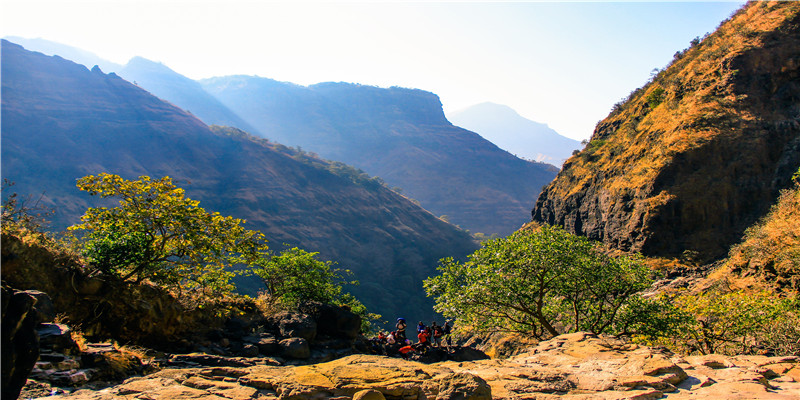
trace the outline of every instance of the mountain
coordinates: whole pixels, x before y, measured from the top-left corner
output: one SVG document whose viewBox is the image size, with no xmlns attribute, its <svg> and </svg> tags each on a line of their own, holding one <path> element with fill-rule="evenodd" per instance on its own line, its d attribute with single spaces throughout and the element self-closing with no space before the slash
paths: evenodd
<svg viewBox="0 0 800 400">
<path fill-rule="evenodd" d="M 521 116 L 509 106 L 486 102 L 447 114 L 447 118 L 455 125 L 477 133 L 501 148 L 520 157 L 528 159 L 560 166 L 569 158 L 574 150 L 579 150 L 582 146 L 578 141 L 562 136 L 545 124 L 529 120 Z"/>
<path fill-rule="evenodd" d="M 115 72 L 125 79 L 136 84 L 160 98 L 170 102 L 183 109 L 195 115 L 207 124 L 212 124 L 236 127 L 252 133 L 258 133 L 254 128 L 204 90 L 199 83 L 172 70 L 163 64 L 154 62 L 141 57 L 134 57 L 124 66 Z"/>
<path fill-rule="evenodd" d="M 800 164 L 800 20 L 800 2 L 751 2 L 720 26 L 717 31 L 681 53 L 647 85 L 632 92 L 627 101 L 617 104 L 608 117 L 599 123 L 585 149 L 565 163 L 557 178 L 542 191 L 534 210 L 533 220 L 562 226 L 572 232 L 602 241 L 616 248 L 639 251 L 652 256 L 693 258 L 703 261 L 719 259 L 742 237 L 743 231 L 767 212 Z"/>
<path fill-rule="evenodd" d="M 91 69 L 96 65 L 104 71 L 111 72 L 115 72 L 122 68 L 122 65 L 106 60 L 91 52 L 60 43 L 40 38 L 31 39 L 14 36 L 7 36 L 4 39 L 22 46 L 28 50 L 40 52 L 47 55 L 58 56 L 63 58 L 85 66 Z"/>
<path fill-rule="evenodd" d="M 144 175 L 159 177 L 168 175 L 205 209 L 248 220 L 248 228 L 262 230 L 270 240 L 273 249 L 280 249 L 284 243 L 319 252 L 323 259 L 339 261 L 339 267 L 351 269 L 362 284 L 351 291 L 373 311 L 391 317 L 432 318 L 431 302 L 425 297 L 420 281 L 434 273 L 438 259 L 448 256 L 463 257 L 477 247 L 470 236 L 381 185 L 376 179 L 367 179 L 354 168 L 326 161 L 249 135 L 233 128 L 210 128 L 199 119 L 113 74 L 106 74 L 63 59 L 32 52 L 10 42 L 2 41 L 2 177 L 16 182 L 13 190 L 22 196 L 42 196 L 41 203 L 57 210 L 52 220 L 54 230 L 75 223 L 87 207 L 107 204 L 76 190 L 76 178 L 107 171 L 129 179 Z"/>
<path fill-rule="evenodd" d="M 151 61 L 141 57 L 134 57 L 124 65 L 117 64 L 103 59 L 93 53 L 67 45 L 43 39 L 29 39 L 18 37 L 6 37 L 9 41 L 20 45 L 29 50 L 43 53 L 47 55 L 56 55 L 90 68 L 96 65 L 104 72 L 113 72 L 162 99 L 168 101 L 200 118 L 204 123 L 236 127 L 255 134 L 255 129 L 222 104 L 202 88 L 199 83 L 172 70 L 163 64 Z"/>
<path fill-rule="evenodd" d="M 453 126 L 445 118 L 439 98 L 434 94 L 420 90 L 393 87 L 384 88 L 344 83 L 322 83 L 306 87 L 254 76 L 229 76 L 201 80 L 203 87 L 269 139 L 315 152 L 328 159 L 345 162 L 383 179 L 392 186 L 397 186 L 427 209 L 438 215 L 446 214 L 450 221 L 474 232 L 509 234 L 524 223 L 541 187 L 553 178 L 557 170 L 549 165 L 522 160 L 500 149 L 473 132 Z"/>
</svg>

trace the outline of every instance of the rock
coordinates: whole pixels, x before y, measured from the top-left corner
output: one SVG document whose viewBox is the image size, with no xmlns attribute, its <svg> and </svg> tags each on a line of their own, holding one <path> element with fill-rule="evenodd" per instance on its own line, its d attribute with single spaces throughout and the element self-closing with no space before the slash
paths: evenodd
<svg viewBox="0 0 800 400">
<path fill-rule="evenodd" d="M 372 389 L 366 389 L 355 393 L 352 398 L 354 400 L 385 400 L 384 395 L 380 391 Z"/>
<path fill-rule="evenodd" d="M 311 316 L 317 323 L 317 334 L 332 337 L 350 339 L 355 339 L 359 335 L 361 328 L 361 317 L 352 312 L 348 308 L 315 302 L 309 302 L 301 305 L 301 311 Z"/>
<path fill-rule="evenodd" d="M 72 338 L 70 329 L 66 324 L 46 323 L 42 323 L 36 328 L 39 335 L 40 347 L 46 349 L 56 352 L 67 353 L 71 353 L 77 350 L 77 345 Z"/>
<path fill-rule="evenodd" d="M 308 341 L 302 338 L 296 338 L 292 338 L 284 339 L 279 342 L 281 349 L 281 354 L 285 357 L 296 359 L 306 359 L 310 357 L 310 348 L 308 344 Z"/>
<path fill-rule="evenodd" d="M 258 355 L 259 353 L 259 348 L 255 345 L 251 344 L 247 344 L 243 346 L 241 351 L 241 355 L 245 357 L 254 357 Z"/>
<path fill-rule="evenodd" d="M 729 367 L 712 368 L 701 363 L 695 367 L 684 360 L 662 350 L 636 345 L 614 337 L 581 333 L 553 338 L 511 358 L 427 364 L 374 355 L 352 355 L 329 362 L 298 366 L 249 365 L 178 369 L 176 364 L 147 376 L 128 379 L 123 384 L 98 391 L 80 390 L 64 397 L 71 399 L 111 400 L 116 398 L 162 400 L 191 398 L 214 399 L 314 399 L 339 400 L 362 398 L 417 399 L 491 399 L 637 400 L 758 399 L 795 400 L 800 392 L 800 384 L 791 377 L 792 373 L 800 374 L 795 360 L 775 358 L 733 362 L 731 358 L 721 356 L 717 361 Z M 781 376 L 769 380 L 752 368 L 766 368 Z M 683 378 L 681 371 L 690 375 Z"/>
<path fill-rule="evenodd" d="M 25 383 L 39 356 L 39 339 L 35 328 L 39 318 L 34 308 L 37 299 L 28 293 L 17 291 L 3 284 L 2 289 L 2 321 L 0 325 L 2 332 L 2 339 L 0 350 L 2 354 L 2 399 L 17 399 Z"/>
<path fill-rule="evenodd" d="M 285 312 L 277 315 L 274 317 L 279 320 L 278 325 L 280 333 L 283 337 L 293 337 L 302 338 L 308 341 L 312 341 L 316 337 L 317 329 L 317 324 L 310 316 L 302 314 Z"/>
<path fill-rule="evenodd" d="M 276 354 L 280 351 L 280 347 L 277 340 L 273 337 L 261 337 L 256 344 L 256 345 L 260 354 L 267 355 L 272 355 Z"/>
<path fill-rule="evenodd" d="M 53 322 L 56 316 L 55 308 L 51 299 L 46 293 L 35 290 L 26 290 L 25 293 L 36 299 L 36 302 L 34 306 L 37 318 L 37 323 L 48 323 Z"/>
<path fill-rule="evenodd" d="M 485 359 L 489 359 L 489 356 L 485 353 L 479 350 L 469 347 L 455 347 L 448 355 L 448 359 L 454 361 L 472 361 Z"/>
<path fill-rule="evenodd" d="M 438 386 L 438 394 L 435 400 L 492 400 L 492 395 L 491 388 L 485 380 L 479 377 L 469 373 L 461 372 L 447 375 L 439 379 Z"/>
</svg>

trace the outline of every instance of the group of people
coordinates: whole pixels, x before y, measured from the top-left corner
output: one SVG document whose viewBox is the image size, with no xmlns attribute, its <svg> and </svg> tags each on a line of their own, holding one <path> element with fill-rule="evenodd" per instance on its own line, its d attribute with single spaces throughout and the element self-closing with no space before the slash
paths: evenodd
<svg viewBox="0 0 800 400">
<path fill-rule="evenodd" d="M 452 346 L 451 341 L 451 336 L 452 328 L 446 320 L 444 325 L 438 325 L 434 320 L 430 326 L 426 326 L 421 320 L 416 327 L 418 341 L 414 344 L 406 335 L 407 324 L 405 318 L 398 318 L 396 323 L 395 330 L 387 334 L 381 331 L 374 340 L 379 344 L 386 344 L 393 347 L 398 346 L 397 351 L 403 358 L 407 359 L 413 351 L 422 352 L 431 347 L 441 348 L 444 340 L 448 349 Z"/>
</svg>

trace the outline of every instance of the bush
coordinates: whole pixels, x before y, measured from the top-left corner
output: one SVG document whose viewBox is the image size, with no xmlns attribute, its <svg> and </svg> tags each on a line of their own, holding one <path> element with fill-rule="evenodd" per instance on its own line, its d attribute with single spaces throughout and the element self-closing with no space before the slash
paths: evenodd
<svg viewBox="0 0 800 400">
<path fill-rule="evenodd" d="M 584 331 L 603 333 L 631 334 L 638 330 L 646 330 L 651 322 L 648 313 L 652 307 L 670 307 L 635 295 L 651 285 L 650 270 L 636 257 L 611 257 L 602 252 L 596 244 L 583 237 L 572 235 L 557 227 L 543 226 L 534 231 L 520 231 L 506 238 L 489 240 L 464 263 L 448 258 L 440 261 L 441 275 L 426 279 L 424 285 L 429 296 L 435 297 L 435 309 L 449 318 L 458 319 L 460 324 L 471 326 L 482 331 L 514 331 L 527 333 L 541 339 L 567 332 Z M 659 319 L 658 324 L 667 324 Z"/>
<path fill-rule="evenodd" d="M 779 297 L 768 291 L 758 291 L 732 290 L 716 288 L 700 294 L 683 294 L 674 299 L 677 306 L 693 316 L 678 334 L 661 342 L 676 351 L 687 354 L 696 353 L 705 354 L 718 353 L 731 355 L 744 354 L 800 355 L 800 303 L 796 297 Z"/>
</svg>

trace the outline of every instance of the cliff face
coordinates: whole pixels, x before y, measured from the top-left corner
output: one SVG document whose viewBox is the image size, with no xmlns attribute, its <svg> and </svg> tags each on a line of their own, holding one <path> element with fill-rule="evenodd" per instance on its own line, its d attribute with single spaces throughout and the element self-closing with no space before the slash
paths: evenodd
<svg viewBox="0 0 800 400">
<path fill-rule="evenodd" d="M 768 211 L 781 189 L 790 185 L 790 177 L 800 163 L 800 2 L 754 2 L 746 6 L 709 36 L 686 51 L 677 53 L 675 60 L 646 86 L 633 92 L 626 102 L 617 105 L 608 117 L 597 125 L 591 141 L 584 150 L 567 161 L 555 181 L 543 189 L 533 212 L 533 220 L 562 226 L 574 233 L 587 236 L 624 250 L 632 250 L 655 256 L 677 256 L 694 253 L 704 260 L 721 257 L 732 244 L 739 240 L 743 231 Z"/>
</svg>

